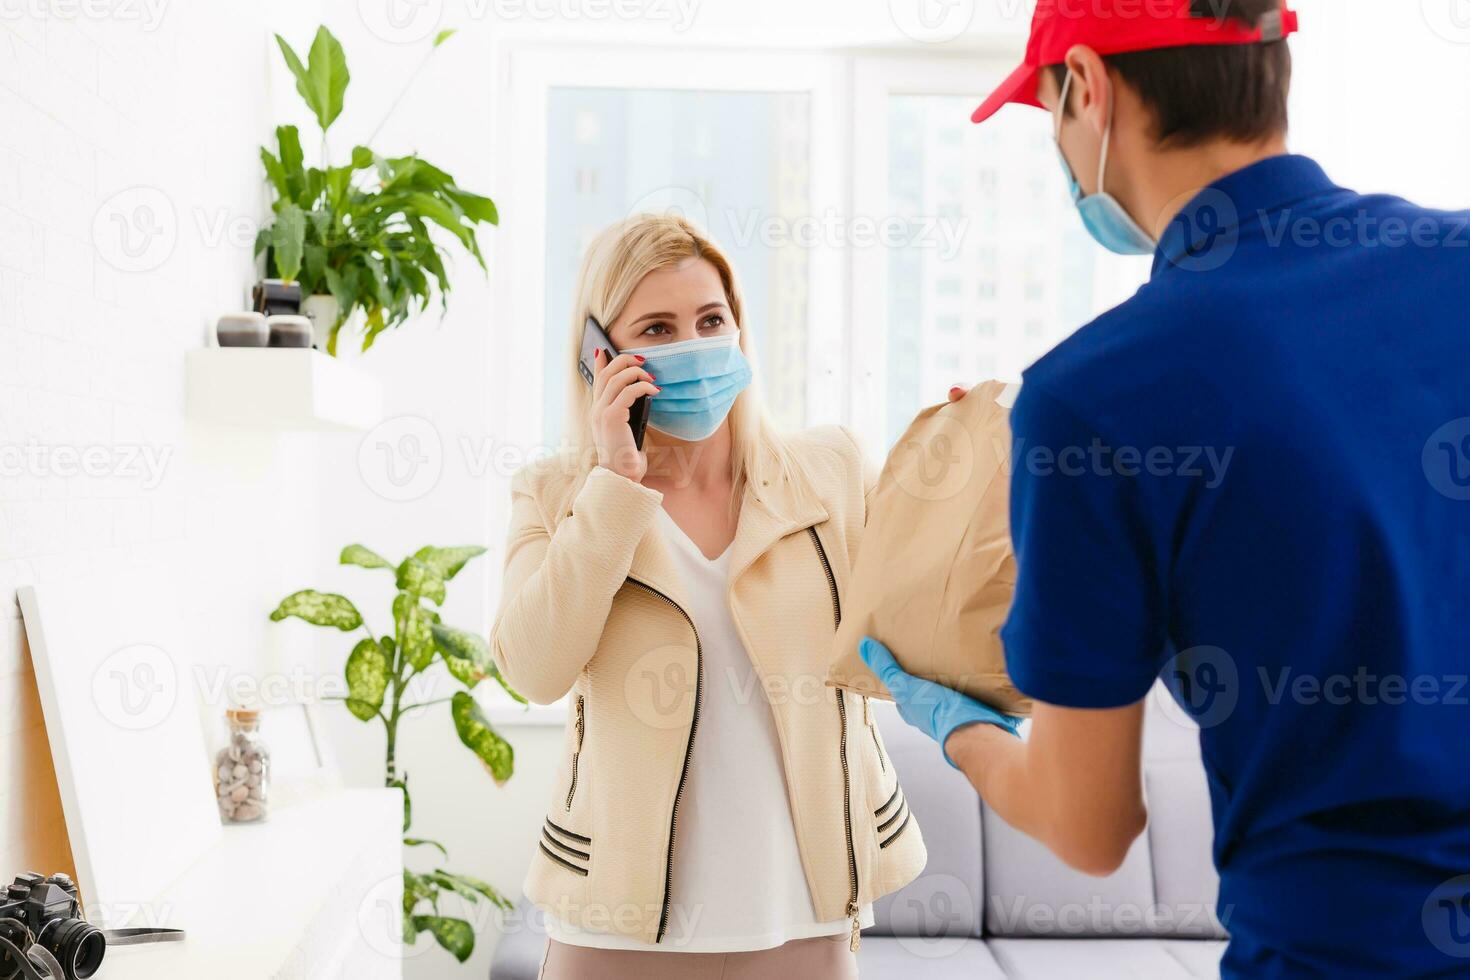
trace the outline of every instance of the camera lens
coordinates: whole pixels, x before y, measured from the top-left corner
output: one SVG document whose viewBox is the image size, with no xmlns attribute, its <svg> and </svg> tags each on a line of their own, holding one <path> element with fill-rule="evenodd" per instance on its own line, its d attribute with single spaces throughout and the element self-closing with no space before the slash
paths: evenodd
<svg viewBox="0 0 1470 980">
<path fill-rule="evenodd" d="M 56 957 L 68 974 L 67 980 L 84 980 L 94 975 L 102 963 L 106 948 L 105 938 L 99 929 L 83 919 L 67 918 L 50 923 L 42 938 L 43 943 Z"/>
</svg>

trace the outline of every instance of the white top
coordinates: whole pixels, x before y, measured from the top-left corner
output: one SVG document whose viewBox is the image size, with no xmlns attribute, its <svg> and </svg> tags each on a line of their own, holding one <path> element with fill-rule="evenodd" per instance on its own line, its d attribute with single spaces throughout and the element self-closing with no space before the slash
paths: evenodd
<svg viewBox="0 0 1470 980">
<path fill-rule="evenodd" d="M 704 674 L 700 721 L 681 801 L 673 860 L 670 916 L 663 943 L 653 944 L 622 936 L 594 933 L 565 925 L 548 914 L 548 936 L 563 943 L 592 947 L 687 952 L 726 952 L 768 949 L 793 940 L 848 932 L 848 918 L 818 923 L 797 847 L 777 730 L 767 697 L 738 633 L 728 605 L 729 549 L 715 560 L 707 559 L 662 507 L 658 516 L 685 591 L 687 607 L 701 638 Z M 860 926 L 873 925 L 871 904 L 859 909 Z"/>
</svg>

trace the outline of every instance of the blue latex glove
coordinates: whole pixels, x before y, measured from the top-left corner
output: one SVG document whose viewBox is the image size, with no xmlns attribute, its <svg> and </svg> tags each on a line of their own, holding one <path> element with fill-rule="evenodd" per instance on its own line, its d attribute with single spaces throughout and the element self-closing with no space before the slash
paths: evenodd
<svg viewBox="0 0 1470 980">
<path fill-rule="evenodd" d="M 931 681 L 916 677 L 903 670 L 886 646 L 871 637 L 865 637 L 860 643 L 860 655 L 866 664 L 894 696 L 901 718 L 938 742 L 946 760 L 953 767 L 958 768 L 944 749 L 947 738 L 956 729 L 964 725 L 977 722 L 991 724 L 1017 736 L 1020 719 L 1003 714 L 964 694 Z"/>
</svg>

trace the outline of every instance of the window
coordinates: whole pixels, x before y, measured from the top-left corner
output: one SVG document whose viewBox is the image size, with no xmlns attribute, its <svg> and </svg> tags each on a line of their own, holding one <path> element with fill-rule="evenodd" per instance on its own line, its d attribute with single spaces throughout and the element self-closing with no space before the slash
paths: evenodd
<svg viewBox="0 0 1470 980">
<path fill-rule="evenodd" d="M 965 117 L 975 104 L 973 94 L 914 94 L 909 84 L 897 92 L 876 77 L 871 97 L 884 100 L 888 134 L 907 134 L 904 139 L 887 139 L 881 150 L 888 179 L 885 188 L 874 187 L 870 207 L 907 215 L 933 215 L 936 231 L 932 241 L 912 241 L 888 251 L 884 265 L 856 275 L 881 279 L 886 295 L 886 322 L 879 319 L 867 326 L 886 353 L 886 378 L 875 408 L 855 429 L 867 437 L 872 452 L 883 453 L 921 407 L 939 399 L 950 384 L 996 377 L 1013 381 L 1040 352 L 1038 312 L 1061 322 L 1063 296 L 1087 306 L 1094 288 L 1092 266 L 1064 266 L 1063 253 L 1085 234 L 1071 206 L 1046 128 L 1046 115 L 1011 112 L 1003 126 L 967 128 L 959 145 L 932 152 L 938 140 L 926 135 L 948 132 L 951 120 Z M 944 198 L 958 173 L 972 175 L 958 208 Z M 957 334 L 947 327 L 956 315 L 978 324 L 973 334 Z M 1040 186 L 1044 194 L 1026 194 Z M 977 92 L 986 86 L 971 82 Z"/>
<path fill-rule="evenodd" d="M 967 118 L 980 97 L 1002 79 L 1011 66 L 1009 58 L 944 60 L 902 57 L 855 58 L 852 97 L 862 123 L 853 131 L 854 207 L 860 213 L 932 216 L 931 233 L 879 252 L 855 253 L 852 274 L 852 378 L 847 420 L 872 454 L 881 457 L 921 407 L 941 400 L 950 383 L 995 378 L 1014 381 L 1032 360 L 1147 277 L 1147 261 L 1106 258 L 1087 237 L 1069 197 L 1045 112 L 1011 109 L 998 124 L 962 127 L 957 144 L 952 121 Z M 946 328 L 954 315 L 976 327 L 955 334 Z M 962 286 L 956 295 L 948 285 L 957 278 Z M 957 182 L 965 197 L 953 200 Z M 954 375 L 973 370 L 969 380 Z"/>
</svg>

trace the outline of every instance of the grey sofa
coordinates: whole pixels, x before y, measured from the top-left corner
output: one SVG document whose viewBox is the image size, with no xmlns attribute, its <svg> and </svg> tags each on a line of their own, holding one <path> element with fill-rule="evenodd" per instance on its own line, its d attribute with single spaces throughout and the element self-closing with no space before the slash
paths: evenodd
<svg viewBox="0 0 1470 980">
<path fill-rule="evenodd" d="M 890 705 L 877 705 L 879 721 L 910 805 L 923 830 L 930 858 L 920 878 L 876 904 L 874 926 L 864 932 L 858 959 L 863 980 L 914 977 L 978 980 L 997 978 L 1217 978 L 1226 935 L 1215 909 L 1218 880 L 1211 862 L 1212 823 L 1207 790 L 1199 756 L 1197 732 L 1157 687 L 1148 704 L 1145 743 L 1145 781 L 1150 823 L 1116 874 L 1100 880 L 1069 870 L 1040 845 L 1010 827 L 981 804 L 963 776 L 946 764 L 933 743 L 904 724 Z M 490 980 L 535 980 L 545 943 L 540 914 L 523 907 L 518 921 L 531 927 L 513 930 L 498 943 Z"/>
</svg>

